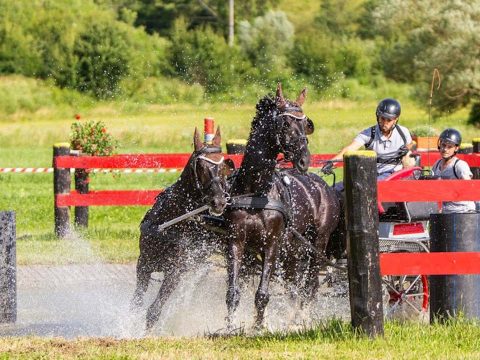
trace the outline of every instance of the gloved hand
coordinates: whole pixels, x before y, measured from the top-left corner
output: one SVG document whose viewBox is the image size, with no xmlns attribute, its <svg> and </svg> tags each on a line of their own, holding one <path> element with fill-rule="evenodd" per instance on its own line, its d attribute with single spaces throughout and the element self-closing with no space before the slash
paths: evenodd
<svg viewBox="0 0 480 360">
<path fill-rule="evenodd" d="M 329 175 L 333 173 L 334 165 L 332 161 L 326 161 L 324 165 L 321 170 L 324 174 Z"/>
<path fill-rule="evenodd" d="M 409 151 L 409 150 L 406 145 L 404 145 L 400 147 L 398 151 L 398 157 L 402 157 L 406 155 Z"/>
</svg>

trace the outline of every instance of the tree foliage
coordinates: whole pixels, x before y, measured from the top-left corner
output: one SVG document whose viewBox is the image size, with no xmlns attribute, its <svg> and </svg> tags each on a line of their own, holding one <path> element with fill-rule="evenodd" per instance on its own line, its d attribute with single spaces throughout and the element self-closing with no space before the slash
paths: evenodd
<svg viewBox="0 0 480 360">
<path fill-rule="evenodd" d="M 288 72 L 287 67 L 287 55 L 293 49 L 294 33 L 294 27 L 289 21 L 285 13 L 280 11 L 270 11 L 263 16 L 257 17 L 251 22 L 245 20 L 239 24 L 238 35 L 240 46 L 249 59 L 253 66 L 265 78 L 273 78 L 277 76 L 282 72 Z"/>
<path fill-rule="evenodd" d="M 207 93 L 216 93 L 228 90 L 228 88 L 234 84 L 235 80 L 236 64 L 241 63 L 239 55 L 236 50 L 229 48 L 223 36 L 218 35 L 210 28 L 188 31 L 185 23 L 182 19 L 178 19 L 172 38 L 170 50 L 170 62 L 175 74 L 183 79 L 188 83 L 193 84 L 198 83 L 205 87 Z"/>
<path fill-rule="evenodd" d="M 377 31 L 383 30 L 384 44 L 382 51 L 386 75 L 398 80 L 418 83 L 418 92 L 425 104 L 429 96 L 433 68 L 437 68 L 440 72 L 442 80 L 440 90 L 433 98 L 436 110 L 440 112 L 448 112 L 466 105 L 473 100 L 478 100 L 480 93 L 480 64 L 479 60 L 480 50 L 480 0 L 448 0 L 444 1 L 422 0 L 381 0 L 378 4 L 373 14 Z"/>
<path fill-rule="evenodd" d="M 180 18 L 183 18 L 188 29 L 202 28 L 207 25 L 212 29 L 226 37 L 228 33 L 228 25 L 229 7 L 228 0 L 139 0 L 135 1 L 129 0 L 124 0 L 129 8 L 134 9 L 138 14 L 135 24 L 140 25 L 145 27 L 149 33 L 156 32 L 165 36 L 170 36 L 174 27 L 175 21 Z M 237 23 L 241 20 L 263 15 L 275 2 L 275 0 L 243 0 L 235 2 L 235 20 Z"/>
</svg>

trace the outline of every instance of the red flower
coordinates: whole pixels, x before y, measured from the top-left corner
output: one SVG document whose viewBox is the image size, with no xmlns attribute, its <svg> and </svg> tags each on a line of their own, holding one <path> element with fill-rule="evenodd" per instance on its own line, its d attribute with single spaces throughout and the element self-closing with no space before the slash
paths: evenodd
<svg viewBox="0 0 480 360">
<path fill-rule="evenodd" d="M 74 117 L 76 120 L 80 120 L 81 116 L 80 114 L 75 114 Z"/>
<path fill-rule="evenodd" d="M 101 129 L 102 133 L 106 133 L 106 128 L 103 128 Z"/>
</svg>

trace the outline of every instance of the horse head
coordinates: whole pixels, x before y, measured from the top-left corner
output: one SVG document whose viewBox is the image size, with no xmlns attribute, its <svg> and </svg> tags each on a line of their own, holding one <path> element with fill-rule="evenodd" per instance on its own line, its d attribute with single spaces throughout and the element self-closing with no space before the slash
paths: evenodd
<svg viewBox="0 0 480 360">
<path fill-rule="evenodd" d="M 224 159 L 221 148 L 221 135 L 220 128 L 218 127 L 211 144 L 206 144 L 201 141 L 197 128 L 195 128 L 194 139 L 194 152 L 192 156 L 192 164 L 195 186 L 201 195 L 203 203 L 209 206 L 209 212 L 214 215 L 219 215 L 223 213 L 229 199 L 227 177 L 231 174 L 234 169 L 233 162 L 229 159 Z"/>
<path fill-rule="evenodd" d="M 274 116 L 274 120 L 276 128 L 276 139 L 281 151 L 284 155 L 286 160 L 292 161 L 296 169 L 303 173 L 307 172 L 310 162 L 310 153 L 308 147 L 308 140 L 306 136 L 314 132 L 314 125 L 312 120 L 307 117 L 302 110 L 302 106 L 306 98 L 306 88 L 301 91 L 296 101 L 292 102 L 284 98 L 281 85 L 279 82 L 277 89 L 275 101 L 276 105 L 276 111 Z"/>
</svg>

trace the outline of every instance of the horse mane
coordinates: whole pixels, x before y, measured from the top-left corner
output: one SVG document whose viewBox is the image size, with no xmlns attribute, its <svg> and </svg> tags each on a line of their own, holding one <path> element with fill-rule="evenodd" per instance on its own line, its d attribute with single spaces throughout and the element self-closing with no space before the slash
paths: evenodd
<svg viewBox="0 0 480 360">
<path fill-rule="evenodd" d="M 252 122 L 252 129 L 257 129 L 261 122 L 263 121 L 272 114 L 272 110 L 276 108 L 276 102 L 273 96 L 269 95 L 265 95 L 256 105 L 256 114 Z"/>
</svg>

